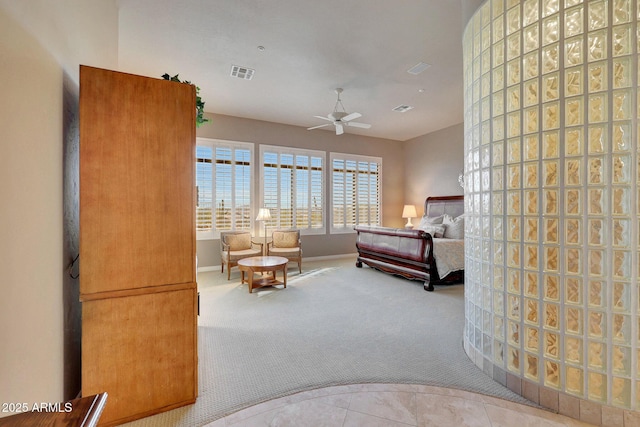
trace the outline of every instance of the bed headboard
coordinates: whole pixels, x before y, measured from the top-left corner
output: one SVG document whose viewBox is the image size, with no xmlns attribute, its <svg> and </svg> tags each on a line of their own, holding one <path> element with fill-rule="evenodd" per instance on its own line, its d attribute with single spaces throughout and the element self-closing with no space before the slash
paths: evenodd
<svg viewBox="0 0 640 427">
<path fill-rule="evenodd" d="M 455 196 L 446 196 L 428 197 L 425 202 L 424 216 L 431 217 L 436 217 L 444 214 L 448 214 L 454 218 L 464 213 L 464 195 L 457 195 Z"/>
</svg>

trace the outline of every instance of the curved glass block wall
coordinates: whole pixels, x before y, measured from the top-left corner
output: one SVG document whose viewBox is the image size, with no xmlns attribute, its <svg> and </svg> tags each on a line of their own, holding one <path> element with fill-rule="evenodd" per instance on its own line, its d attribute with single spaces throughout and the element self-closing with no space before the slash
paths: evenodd
<svg viewBox="0 0 640 427">
<path fill-rule="evenodd" d="M 640 157 L 638 153 L 638 118 L 640 113 L 638 51 L 640 47 L 640 0 L 486 0 L 468 23 L 464 34 L 466 231 L 465 350 L 485 372 L 516 378 L 538 387 L 603 405 L 640 410 L 640 312 L 638 284 L 640 257 Z"/>
</svg>

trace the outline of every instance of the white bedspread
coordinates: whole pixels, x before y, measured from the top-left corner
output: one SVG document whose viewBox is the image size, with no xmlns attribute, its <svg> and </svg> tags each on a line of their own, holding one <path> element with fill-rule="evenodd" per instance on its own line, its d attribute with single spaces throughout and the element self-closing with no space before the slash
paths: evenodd
<svg viewBox="0 0 640 427">
<path fill-rule="evenodd" d="M 434 257 L 436 261 L 437 268 L 440 279 L 445 278 L 449 273 L 460 270 L 463 270 L 465 266 L 464 247 L 464 239 L 433 238 L 434 246 Z"/>
</svg>

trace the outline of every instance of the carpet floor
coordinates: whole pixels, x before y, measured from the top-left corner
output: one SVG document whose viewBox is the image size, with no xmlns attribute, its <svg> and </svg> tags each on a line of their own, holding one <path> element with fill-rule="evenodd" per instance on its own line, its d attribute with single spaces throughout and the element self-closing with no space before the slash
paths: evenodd
<svg viewBox="0 0 640 427">
<path fill-rule="evenodd" d="M 462 347 L 464 316 L 464 285 L 437 286 L 435 292 L 425 292 L 421 283 L 390 276 L 366 267 L 356 269 L 354 257 L 336 260 L 304 262 L 302 274 L 298 274 L 297 267 L 290 266 L 287 288 L 262 288 L 249 295 L 247 284 L 241 285 L 238 269 L 232 270 L 231 281 L 218 271 L 197 274 L 200 294 L 199 341 L 199 395 L 196 404 L 133 422 L 128 426 L 200 426 L 252 405 L 298 392 L 328 386 L 369 383 L 418 384 L 454 388 L 493 396 L 526 404 L 530 402 L 490 379 L 469 360 Z"/>
</svg>

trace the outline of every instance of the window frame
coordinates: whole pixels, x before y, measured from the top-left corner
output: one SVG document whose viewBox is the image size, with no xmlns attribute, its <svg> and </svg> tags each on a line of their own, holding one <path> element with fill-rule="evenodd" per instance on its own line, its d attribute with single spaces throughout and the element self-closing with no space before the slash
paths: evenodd
<svg viewBox="0 0 640 427">
<path fill-rule="evenodd" d="M 217 139 L 201 137 L 196 137 L 196 147 L 201 146 L 205 146 L 213 149 L 211 177 L 212 189 L 212 203 L 215 204 L 216 196 L 216 148 L 244 149 L 249 151 L 249 166 L 250 176 L 249 180 L 250 184 L 249 189 L 249 207 L 251 214 L 249 228 L 242 228 L 242 230 L 253 231 L 255 224 L 254 212 L 256 211 L 253 200 L 255 199 L 255 144 L 250 142 Z M 211 240 L 220 238 L 220 230 L 216 228 L 215 220 L 212 218 L 212 226 L 210 230 L 202 231 L 198 231 L 196 226 L 196 240 Z M 197 168 L 198 158 L 196 153 L 196 182 L 193 184 L 197 186 Z M 235 171 L 232 174 L 232 181 L 235 181 Z M 233 221 L 231 230 L 236 230 L 235 225 Z M 193 201 L 197 205 L 198 201 L 197 199 Z M 235 211 L 235 205 L 231 208 Z M 212 205 L 212 214 L 214 209 Z"/>
<path fill-rule="evenodd" d="M 260 170 L 260 188 L 259 193 L 260 207 L 265 207 L 265 195 L 264 189 L 265 175 L 265 161 L 264 157 L 266 152 L 277 153 L 279 159 L 282 154 L 291 155 L 295 157 L 300 156 L 316 157 L 322 159 L 322 173 L 320 181 L 322 188 L 320 192 L 322 196 L 321 210 L 322 214 L 322 227 L 314 228 L 299 228 L 295 223 L 295 215 L 292 227 L 300 230 L 301 235 L 317 235 L 326 234 L 327 224 L 327 176 L 326 172 L 327 166 L 326 151 L 299 148 L 286 146 L 268 145 L 260 144 L 259 151 L 259 161 L 258 166 Z M 308 206 L 311 206 L 313 194 L 311 190 L 313 183 L 311 176 L 309 180 Z M 274 220 L 269 220 L 267 226 L 271 229 L 278 228 L 279 224 L 274 224 Z M 273 209 L 270 205 L 266 207 Z M 292 205 L 296 202 L 292 200 Z M 311 161 L 308 166 L 311 167 Z M 278 194 L 281 190 L 279 187 Z"/>
<path fill-rule="evenodd" d="M 382 190 L 383 168 L 383 158 L 380 157 L 334 152 L 329 152 L 329 165 L 326 169 L 330 169 L 330 187 L 329 206 L 330 210 L 329 215 L 329 226 L 330 234 L 342 234 L 355 233 L 353 226 L 344 224 L 341 228 L 334 226 L 334 195 L 335 191 L 334 174 L 334 160 L 352 161 L 359 162 L 376 163 L 378 168 L 378 182 L 377 186 L 378 210 L 378 223 L 374 225 L 382 225 L 383 221 L 382 206 Z M 356 212 L 356 225 L 361 223 L 357 221 L 359 215 Z"/>
</svg>

